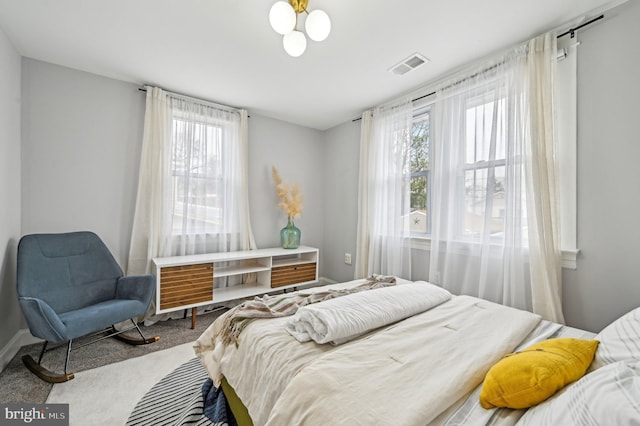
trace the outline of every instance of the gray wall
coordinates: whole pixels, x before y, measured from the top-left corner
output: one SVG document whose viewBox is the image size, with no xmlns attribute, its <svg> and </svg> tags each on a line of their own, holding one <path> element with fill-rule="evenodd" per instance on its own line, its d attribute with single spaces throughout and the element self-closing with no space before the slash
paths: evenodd
<svg viewBox="0 0 640 426">
<path fill-rule="evenodd" d="M 135 85 L 47 63 L 24 58 L 23 62 L 22 85 L 23 106 L 22 113 L 22 234 L 90 230 L 101 236 L 122 267 L 126 266 L 135 202 L 142 135 L 145 97 Z"/>
<path fill-rule="evenodd" d="M 21 57 L 8 40 L 4 33 L 0 29 L 0 201 L 0 347 L 0 370 L 4 359 L 3 348 L 16 334 L 24 325 L 18 306 L 15 285 L 16 263 L 16 249 L 20 234 L 20 190 L 21 186 L 20 171 L 20 103 Z"/>
<path fill-rule="evenodd" d="M 358 203 L 359 146 L 360 136 L 360 121 L 352 122 L 350 121 L 325 132 L 325 138 L 324 155 L 325 185 L 323 197 L 324 201 L 324 219 L 325 239 L 321 255 L 324 260 L 326 276 L 336 281 L 347 281 L 353 279 L 356 251 Z M 347 265 L 344 261 L 345 253 L 352 253 L 352 265 Z"/>
<path fill-rule="evenodd" d="M 287 223 L 287 215 L 278 206 L 279 200 L 276 193 L 271 170 L 274 165 L 285 183 L 299 185 L 303 196 L 303 214 L 294 222 L 301 231 L 301 244 L 320 248 L 320 276 L 324 274 L 323 225 L 324 201 L 323 197 L 324 177 L 323 159 L 325 155 L 323 132 L 273 119 L 251 114 L 249 121 L 249 193 L 251 220 L 256 243 L 259 248 L 276 247 L 280 245 L 280 231 Z"/>
<path fill-rule="evenodd" d="M 567 321 L 572 325 L 591 330 L 599 330 L 625 312 L 640 305 L 640 279 L 638 273 L 640 261 L 640 228 L 638 222 L 640 207 L 640 139 L 638 135 L 638 122 L 640 91 L 640 49 L 636 46 L 640 36 L 640 1 L 630 1 L 619 10 L 619 14 L 580 33 L 578 64 L 578 246 L 580 250 L 576 271 L 564 270 L 564 308 Z"/>
</svg>

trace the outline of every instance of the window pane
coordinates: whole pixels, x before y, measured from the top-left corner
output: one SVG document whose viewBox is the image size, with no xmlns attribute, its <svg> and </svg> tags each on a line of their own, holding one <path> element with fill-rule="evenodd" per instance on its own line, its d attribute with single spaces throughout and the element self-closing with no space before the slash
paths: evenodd
<svg viewBox="0 0 640 426">
<path fill-rule="evenodd" d="M 412 177 L 410 182 L 411 190 L 411 211 L 409 221 L 409 228 L 411 233 L 428 233 L 427 203 L 427 199 L 428 189 L 427 185 L 428 181 L 427 176 Z"/>
<path fill-rule="evenodd" d="M 427 190 L 426 186 L 427 182 L 426 176 L 420 176 L 411 178 L 410 184 L 411 188 L 411 210 L 426 210 L 427 201 L 426 198 L 427 194 Z"/>
<path fill-rule="evenodd" d="M 430 107 L 426 106 L 421 108 L 415 112 L 411 133 L 410 160 L 408 174 L 410 189 L 410 213 L 406 219 L 405 226 L 411 233 L 426 234 L 430 231 L 429 224 L 429 207 L 430 181 L 429 177 L 430 163 Z"/>
<path fill-rule="evenodd" d="M 465 205 L 464 236 L 482 236 L 487 226 L 486 232 L 493 237 L 502 237 L 504 232 L 505 198 L 504 184 L 505 166 L 501 166 L 493 168 L 482 168 L 465 171 Z M 485 217 L 486 211 L 490 214 Z M 491 177 L 491 173 L 496 174 Z"/>
<path fill-rule="evenodd" d="M 174 196 L 172 218 L 174 234 L 194 234 L 217 233 L 224 231 L 223 209 L 224 205 L 224 180 L 222 174 L 222 133 L 220 127 L 201 122 L 175 118 L 173 122 L 173 141 L 172 162 L 173 192 Z"/>
<path fill-rule="evenodd" d="M 505 100 L 498 100 L 498 109 L 494 111 L 495 102 L 490 102 L 473 107 L 468 108 L 466 112 L 466 155 L 465 159 L 467 164 L 471 164 L 482 161 L 490 161 L 505 158 L 505 128 L 504 124 L 505 116 Z M 495 149 L 493 154 L 491 149 Z"/>
<path fill-rule="evenodd" d="M 411 173 L 419 172 L 430 168 L 429 156 L 430 126 L 429 114 L 425 114 L 415 121 L 412 127 L 411 158 Z"/>
</svg>

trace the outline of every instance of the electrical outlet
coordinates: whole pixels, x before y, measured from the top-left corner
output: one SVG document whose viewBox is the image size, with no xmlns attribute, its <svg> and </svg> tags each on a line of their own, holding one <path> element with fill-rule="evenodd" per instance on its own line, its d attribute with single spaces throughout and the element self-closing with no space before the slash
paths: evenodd
<svg viewBox="0 0 640 426">
<path fill-rule="evenodd" d="M 345 253 L 344 258 L 345 265 L 346 264 L 351 265 L 352 263 L 351 253 Z"/>
</svg>

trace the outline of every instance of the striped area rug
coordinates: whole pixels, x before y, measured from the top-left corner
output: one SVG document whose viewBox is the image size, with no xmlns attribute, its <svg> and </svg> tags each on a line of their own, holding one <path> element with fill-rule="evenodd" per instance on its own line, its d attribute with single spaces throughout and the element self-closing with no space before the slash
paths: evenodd
<svg viewBox="0 0 640 426">
<path fill-rule="evenodd" d="M 166 376 L 149 390 L 145 396 L 137 404 L 126 423 L 127 426 L 135 426 L 152 425 L 156 426 L 167 425 L 226 426 L 222 423 L 215 424 L 203 415 L 203 407 L 202 386 L 208 377 L 207 373 L 198 358 L 193 358 Z"/>
</svg>

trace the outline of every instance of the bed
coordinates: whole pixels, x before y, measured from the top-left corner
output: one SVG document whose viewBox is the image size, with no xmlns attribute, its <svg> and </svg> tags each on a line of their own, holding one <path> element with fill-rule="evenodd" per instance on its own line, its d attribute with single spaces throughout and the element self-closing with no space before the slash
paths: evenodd
<svg viewBox="0 0 640 426">
<path fill-rule="evenodd" d="M 223 386 L 248 414 L 253 425 L 398 425 L 426 425 L 597 424 L 600 417 L 610 420 L 617 414 L 616 424 L 629 424 L 630 419 L 640 423 L 640 384 L 637 380 L 640 356 L 640 311 L 628 313 L 598 335 L 542 320 L 538 315 L 467 296 L 454 296 L 433 284 L 397 279 L 392 286 L 359 292 L 299 308 L 294 315 L 252 320 L 245 323 L 234 340 L 228 338 L 229 317 L 233 309 L 220 317 L 195 341 L 194 350 L 216 386 Z M 542 350 L 527 350 L 534 345 L 558 341 L 587 342 L 592 349 L 580 377 L 527 410 L 504 407 L 484 409 L 479 401 L 489 387 L 487 383 L 498 366 L 516 359 L 507 355 L 539 356 Z M 378 299 L 385 291 L 390 295 L 404 293 L 400 317 L 389 316 L 374 309 L 390 310 Z M 326 291 L 348 292 L 372 280 L 355 280 L 303 291 L 304 297 Z M 311 320 L 301 314 L 316 309 Z M 321 331 L 319 336 L 309 336 L 308 329 Z M 361 317 L 375 320 L 369 327 Z M 427 292 L 425 296 L 411 294 L 416 290 Z M 409 309 L 418 300 L 424 306 Z M 331 331 L 335 326 L 339 330 L 336 338 Z M 380 325 L 381 315 L 386 323 Z"/>
</svg>

